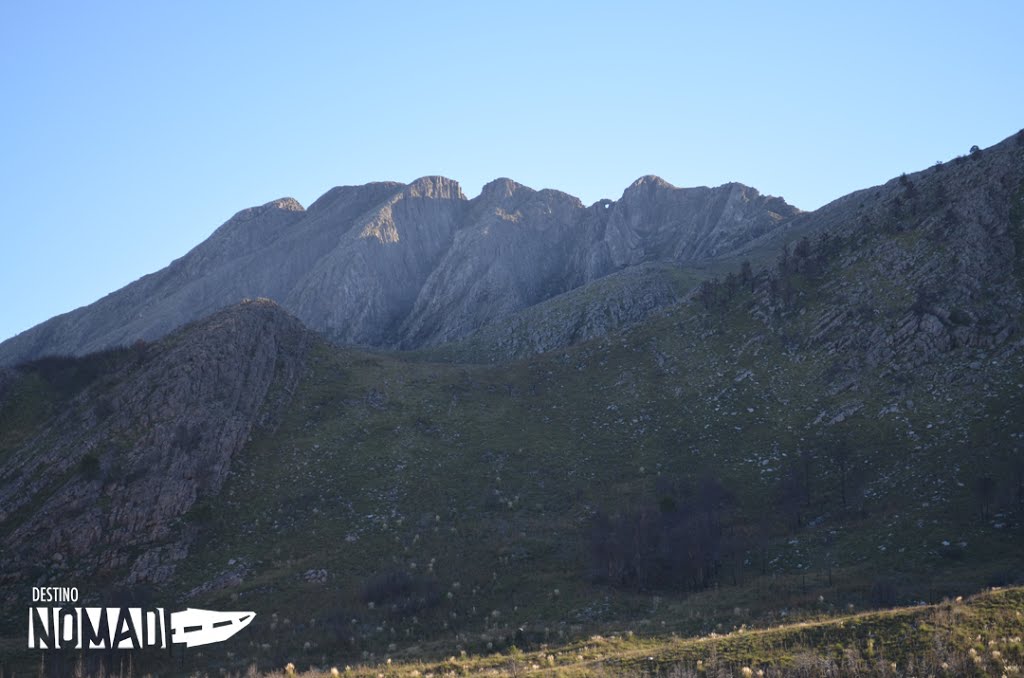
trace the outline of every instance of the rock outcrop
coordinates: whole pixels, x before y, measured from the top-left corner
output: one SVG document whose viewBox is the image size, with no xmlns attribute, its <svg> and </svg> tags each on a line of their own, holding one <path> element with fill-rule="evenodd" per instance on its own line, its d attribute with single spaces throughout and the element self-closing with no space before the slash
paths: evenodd
<svg viewBox="0 0 1024 678">
<path fill-rule="evenodd" d="M 384 348 L 413 348 L 435 345 L 464 337 L 483 325 L 629 267 L 655 262 L 676 264 L 720 256 L 779 226 L 800 212 L 782 201 L 736 183 L 714 188 L 676 188 L 656 177 L 645 177 L 632 184 L 618 201 L 605 200 L 588 207 L 570 195 L 552 190 L 535 191 L 508 179 L 493 180 L 475 199 L 467 199 L 456 182 L 442 177 L 424 177 L 408 185 L 387 182 L 332 189 L 305 210 L 292 198 L 241 211 L 185 256 L 88 306 L 51 319 L 0 344 L 0 363 L 9 365 L 47 355 L 76 355 L 161 337 L 177 327 L 246 298 L 266 297 L 275 300 L 313 329 L 338 342 Z"/>
<path fill-rule="evenodd" d="M 499 317 L 487 323 L 467 337 L 426 351 L 428 357 L 445 360 L 485 363 L 506 361 L 563 348 L 634 326 L 688 298 L 696 282 L 695 277 L 666 264 L 644 264 L 632 266 L 519 311 Z"/>
<path fill-rule="evenodd" d="M 218 495 L 233 460 L 255 430 L 273 426 L 302 373 L 306 355 L 316 336 L 272 302 L 256 301 L 234 306 L 177 332 L 158 343 L 47 365 L 46 361 L 7 371 L 0 409 L 14 428 L 21 410 L 15 400 L 40 387 L 53 398 L 54 392 L 45 375 L 87 375 L 82 384 L 61 387 L 68 392 L 47 422 L 30 428 L 33 434 L 0 458 L 0 517 L 5 559 L 0 589 L 8 591 L 34 582 L 23 581 L 34 564 L 59 559 L 61 567 L 80 575 L 117 576 L 129 584 L 166 581 L 187 552 L 194 531 L 183 518 L 200 502 Z"/>
<path fill-rule="evenodd" d="M 852 374 L 880 366 L 885 372 L 908 380 L 917 368 L 955 349 L 988 351 L 1020 334 L 1024 300 L 1021 277 L 1024 267 L 1024 131 L 988 149 L 891 180 L 884 185 L 854 193 L 788 223 L 790 240 L 797 234 L 808 236 L 811 260 L 818 255 L 830 258 L 827 268 L 813 277 L 820 279 L 815 293 L 828 302 L 821 313 L 806 318 L 805 344 L 824 348 L 836 358 L 836 369 Z M 790 253 L 789 268 L 795 271 L 808 263 Z M 770 234 L 780 250 L 787 233 Z"/>
</svg>

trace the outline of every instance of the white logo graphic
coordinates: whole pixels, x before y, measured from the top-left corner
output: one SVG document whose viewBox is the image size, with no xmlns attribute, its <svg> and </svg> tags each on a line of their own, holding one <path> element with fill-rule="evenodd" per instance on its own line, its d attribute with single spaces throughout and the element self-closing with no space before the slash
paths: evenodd
<svg viewBox="0 0 1024 678">
<path fill-rule="evenodd" d="M 219 642 L 226 640 L 248 625 L 256 615 L 252 612 L 222 612 L 190 608 L 171 614 L 171 639 L 173 643 L 185 643 L 187 647 L 192 647 Z"/>
<path fill-rule="evenodd" d="M 96 607 L 64 607 L 54 608 L 34 607 L 29 609 L 28 644 L 29 649 L 141 649 L 145 647 L 167 648 L 171 643 L 193 647 L 225 641 L 250 624 L 256 615 L 251 611 L 238 611 L 224 612 L 191 608 L 171 613 L 162 608 Z"/>
</svg>

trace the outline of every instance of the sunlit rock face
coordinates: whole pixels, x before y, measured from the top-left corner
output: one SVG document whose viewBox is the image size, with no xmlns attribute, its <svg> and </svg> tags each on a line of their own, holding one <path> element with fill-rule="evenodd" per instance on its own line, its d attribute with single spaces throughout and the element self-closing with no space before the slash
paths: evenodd
<svg viewBox="0 0 1024 678">
<path fill-rule="evenodd" d="M 290 197 L 241 211 L 185 256 L 88 306 L 54 318 L 0 344 L 0 364 L 11 364 L 49 354 L 78 354 L 160 337 L 177 327 L 246 298 L 271 298 L 312 328 L 337 342 L 387 348 L 412 348 L 434 345 L 465 336 L 483 325 L 626 268 L 653 262 L 682 263 L 721 256 L 777 227 L 800 212 L 782 201 L 736 183 L 714 188 L 676 188 L 656 177 L 643 177 L 628 188 L 619 201 L 603 200 L 587 208 L 576 197 L 554 190 L 533 190 L 506 178 L 487 183 L 478 197 L 467 199 L 457 182 L 441 177 L 425 177 L 407 185 L 391 182 L 333 188 L 306 209 Z"/>
</svg>

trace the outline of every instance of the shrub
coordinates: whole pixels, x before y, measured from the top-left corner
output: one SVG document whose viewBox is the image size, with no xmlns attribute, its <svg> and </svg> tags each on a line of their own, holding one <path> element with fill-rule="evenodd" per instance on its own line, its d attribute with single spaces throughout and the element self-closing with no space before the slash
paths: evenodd
<svg viewBox="0 0 1024 678">
<path fill-rule="evenodd" d="M 972 317 L 965 311 L 955 307 L 950 313 L 949 318 L 951 322 L 957 325 L 970 325 L 972 322 Z"/>
<path fill-rule="evenodd" d="M 435 580 L 420 576 L 414 576 L 403 570 L 393 570 L 379 573 L 363 583 L 361 597 L 365 603 L 390 607 L 394 611 L 400 613 L 411 613 L 432 607 L 439 603 L 441 599 L 440 590 Z"/>
<path fill-rule="evenodd" d="M 871 590 L 871 603 L 877 607 L 892 607 L 896 605 L 898 598 L 898 591 L 896 583 L 892 580 L 887 578 L 882 578 L 875 581 Z"/>
<path fill-rule="evenodd" d="M 102 420 L 106 419 L 115 413 L 115 408 L 109 397 L 102 396 L 97 399 L 94 409 L 94 413 L 98 420 Z"/>
<path fill-rule="evenodd" d="M 592 576 L 595 580 L 618 587 L 636 590 L 700 590 L 715 585 L 719 579 L 727 545 L 722 524 L 734 502 L 732 495 L 716 478 L 708 476 L 699 480 L 695 487 L 684 493 L 678 488 L 659 488 L 659 499 L 637 509 L 610 516 L 599 512 L 591 527 Z"/>
<path fill-rule="evenodd" d="M 183 422 L 179 422 L 175 427 L 171 439 L 171 447 L 185 451 L 190 451 L 198 447 L 202 440 L 202 431 L 198 426 L 192 427 Z"/>
<path fill-rule="evenodd" d="M 79 470 L 83 476 L 90 480 L 99 477 L 101 468 L 100 461 L 96 455 L 91 453 L 86 453 L 81 459 L 79 463 Z"/>
</svg>

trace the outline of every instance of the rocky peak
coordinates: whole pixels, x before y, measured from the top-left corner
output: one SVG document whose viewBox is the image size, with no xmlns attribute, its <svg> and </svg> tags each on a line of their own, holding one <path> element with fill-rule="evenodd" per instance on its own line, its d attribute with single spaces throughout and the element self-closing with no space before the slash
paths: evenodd
<svg viewBox="0 0 1024 678">
<path fill-rule="evenodd" d="M 537 196 L 541 198 L 551 205 L 559 205 L 573 210 L 580 209 L 584 209 L 584 205 L 579 198 L 568 193 L 555 189 L 550 189 L 546 188 L 537 192 Z"/>
<path fill-rule="evenodd" d="M 269 202 L 264 206 L 289 211 L 295 211 L 300 212 L 304 211 L 304 207 L 295 199 L 291 197 L 285 197 Z"/>
<path fill-rule="evenodd" d="M 270 201 L 262 205 L 248 208 L 241 210 L 234 215 L 224 225 L 249 221 L 264 216 L 269 212 L 275 210 L 290 212 L 303 212 L 305 208 L 296 200 L 289 197 L 285 197 Z"/>
<path fill-rule="evenodd" d="M 477 199 L 486 202 L 499 202 L 512 197 L 520 191 L 528 191 L 533 194 L 533 190 L 520 184 L 509 178 L 497 178 L 484 185 Z"/>
<path fill-rule="evenodd" d="M 403 196 L 414 198 L 431 198 L 445 200 L 467 200 L 458 182 L 442 176 L 426 176 L 418 179 L 408 185 L 403 192 Z"/>
<path fill-rule="evenodd" d="M 677 189 L 676 187 L 663 179 L 655 175 L 645 175 L 634 181 L 623 193 L 623 199 L 648 196 L 657 191 Z"/>
<path fill-rule="evenodd" d="M 201 341 L 212 341 L 231 344 L 247 340 L 247 335 L 262 334 L 273 337 L 275 341 L 295 343 L 303 340 L 303 336 L 312 333 L 293 315 L 273 300 L 266 298 L 246 299 L 186 326 L 171 336 L 180 334 Z"/>
<path fill-rule="evenodd" d="M 374 201 L 381 201 L 401 190 L 405 184 L 392 181 L 384 181 L 382 182 L 372 182 L 361 185 L 353 185 L 337 186 L 327 191 L 313 202 L 306 211 L 312 214 L 320 213 L 338 203 L 344 203 Z"/>
</svg>

